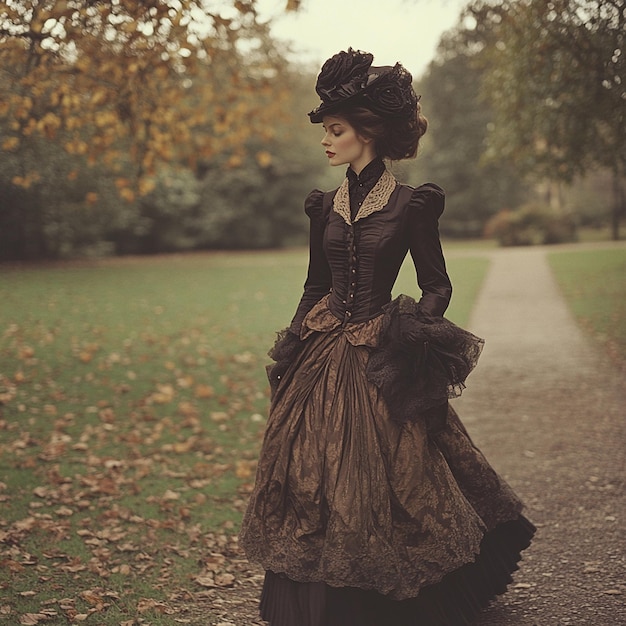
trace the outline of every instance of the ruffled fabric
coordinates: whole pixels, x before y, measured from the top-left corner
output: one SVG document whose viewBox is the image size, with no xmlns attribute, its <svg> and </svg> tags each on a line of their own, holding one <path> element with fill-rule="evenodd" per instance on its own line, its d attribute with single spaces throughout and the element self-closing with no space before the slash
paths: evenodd
<svg viewBox="0 0 626 626">
<path fill-rule="evenodd" d="M 273 396 L 285 372 L 303 348 L 303 343 L 297 335 L 288 328 L 279 331 L 274 345 L 267 354 L 276 362 L 266 366 L 266 372 L 270 386 L 271 396 Z"/>
<path fill-rule="evenodd" d="M 267 365 L 266 369 L 272 396 L 277 389 L 283 376 L 290 365 L 294 362 L 304 346 L 304 341 L 316 332 L 328 333 L 341 326 L 341 321 L 328 309 L 328 294 L 312 307 L 305 317 L 305 321 L 300 328 L 300 334 L 294 333 L 292 327 L 279 331 L 274 345 L 267 354 L 275 363 Z M 376 347 L 379 343 L 383 318 L 380 316 L 364 323 L 347 325 L 344 329 L 344 336 L 354 346 L 362 345 L 363 346 Z"/>
<path fill-rule="evenodd" d="M 389 408 L 391 419 L 401 423 L 421 419 L 427 423 L 429 432 L 438 432 L 444 427 L 447 414 L 447 400 L 461 395 L 467 378 L 476 365 L 485 341 L 444 318 L 429 316 L 422 311 L 419 304 L 409 296 L 401 295 L 384 307 L 382 314 L 366 322 L 345 325 L 342 332 L 353 346 L 363 345 L 372 348 L 366 371 L 368 381 L 380 389 Z M 282 376 L 301 350 L 305 340 L 315 332 L 330 332 L 342 326 L 342 322 L 328 309 L 328 294 L 314 305 L 305 318 L 298 336 L 288 329 L 281 331 L 269 355 L 276 363 L 267 367 L 268 376 L 273 393 L 276 389 Z"/>
<path fill-rule="evenodd" d="M 300 333 L 300 338 L 304 341 L 314 333 L 329 333 L 342 326 L 342 322 L 331 312 L 328 306 L 329 294 L 318 302 L 305 317 Z M 342 334 L 352 346 L 367 346 L 373 348 L 379 345 L 383 320 L 382 316 L 378 316 L 370 320 L 356 324 L 346 324 L 342 329 Z"/>
<path fill-rule="evenodd" d="M 442 317 L 433 317 L 425 314 L 412 298 L 402 295 L 385 306 L 382 322 L 380 347 L 372 353 L 368 364 L 367 373 L 368 380 L 380 388 L 389 407 L 392 419 L 402 422 L 423 418 L 429 420 L 430 430 L 441 430 L 446 412 L 447 400 L 462 395 L 466 379 L 475 366 L 485 341 Z"/>
<path fill-rule="evenodd" d="M 299 350 L 293 336 L 283 335 L 274 353 L 284 357 L 283 370 L 274 394 L 254 488 L 242 525 L 241 543 L 248 557 L 268 570 L 283 574 L 293 581 L 370 590 L 398 601 L 417 597 L 423 588 L 440 582 L 444 576 L 477 559 L 485 533 L 518 516 L 523 505 L 475 447 L 452 408 L 448 406 L 445 427 L 436 434 L 427 435 L 427 425 L 419 418 L 402 424 L 394 420 L 379 388 L 367 379 L 368 362 L 385 340 L 385 314 L 358 324 L 340 324 L 323 299 L 313 307 L 302 323 Z"/>
<path fill-rule="evenodd" d="M 437 584 L 423 588 L 417 597 L 401 601 L 397 601 L 378 593 L 350 587 L 334 588 L 322 583 L 301 583 L 270 571 L 266 573 L 260 604 L 261 616 L 273 626 L 467 626 L 499 595 L 504 593 L 521 558 L 521 552 L 529 546 L 537 528 L 521 514 L 517 519 L 499 525 L 483 537 L 479 556 L 476 560 L 447 575 Z"/>
</svg>

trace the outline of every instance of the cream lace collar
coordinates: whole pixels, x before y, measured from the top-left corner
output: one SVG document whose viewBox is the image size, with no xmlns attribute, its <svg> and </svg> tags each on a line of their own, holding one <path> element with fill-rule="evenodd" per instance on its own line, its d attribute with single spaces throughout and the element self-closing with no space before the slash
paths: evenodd
<svg viewBox="0 0 626 626">
<path fill-rule="evenodd" d="M 397 184 L 395 177 L 386 169 L 385 169 L 381 176 L 367 196 L 358 211 L 355 217 L 354 222 L 366 217 L 380 210 L 385 207 Z M 335 195 L 333 202 L 333 210 L 341 216 L 348 225 L 352 224 L 350 207 L 348 179 L 346 177 Z"/>
</svg>

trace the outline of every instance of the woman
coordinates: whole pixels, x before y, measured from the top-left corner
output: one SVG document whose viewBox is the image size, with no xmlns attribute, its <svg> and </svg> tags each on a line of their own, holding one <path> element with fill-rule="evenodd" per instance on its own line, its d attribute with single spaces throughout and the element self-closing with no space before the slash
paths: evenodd
<svg viewBox="0 0 626 626">
<path fill-rule="evenodd" d="M 273 626 L 424 626 L 468 624 L 495 595 L 503 593 L 535 529 L 521 514 L 522 503 L 476 449 L 447 399 L 459 394 L 480 353 L 483 341 L 442 318 L 452 293 L 439 240 L 438 219 L 444 208 L 444 192 L 433 183 L 414 188 L 397 183 L 383 161 L 414 157 L 427 124 L 412 87 L 411 75 L 400 65 L 375 68 L 372 55 L 351 49 L 333 56 L 323 66 L 315 88 L 323 102 L 308 115 L 326 130 L 322 142 L 331 165 L 349 165 L 343 185 L 331 192 L 313 191 L 304 203 L 310 222 L 310 262 L 304 292 L 290 327 L 280 335 L 271 355 L 278 362 L 268 370 L 273 395 L 255 486 L 243 523 L 240 540 L 250 560 L 261 563 L 266 571 L 260 614 Z M 410 250 L 422 295 L 418 303 L 405 295 L 391 301 L 391 290 L 405 256 Z"/>
</svg>

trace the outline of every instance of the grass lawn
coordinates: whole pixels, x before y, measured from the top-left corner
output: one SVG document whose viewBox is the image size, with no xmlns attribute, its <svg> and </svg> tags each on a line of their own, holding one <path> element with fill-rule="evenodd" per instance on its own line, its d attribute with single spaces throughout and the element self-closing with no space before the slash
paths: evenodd
<svg viewBox="0 0 626 626">
<path fill-rule="evenodd" d="M 613 249 L 554 252 L 549 254 L 549 261 L 564 295 L 572 311 L 583 328 L 605 347 L 610 355 L 615 359 L 622 362 L 626 361 L 626 249 L 621 248 Z"/>
<path fill-rule="evenodd" d="M 4 268 L 0 290 L 0 618 L 0 624 L 63 624 L 85 622 L 101 625 L 168 624 L 186 623 L 176 609 L 177 602 L 209 588 L 234 583 L 228 560 L 237 556 L 233 541 L 253 478 L 268 402 L 264 367 L 274 331 L 287 325 L 297 304 L 306 269 L 306 253 L 295 251 L 170 256 L 39 267 Z M 463 326 L 487 267 L 487 260 L 473 257 L 448 262 L 456 290 L 449 318 Z M 404 267 L 396 291 L 418 296 L 413 267 Z"/>
</svg>

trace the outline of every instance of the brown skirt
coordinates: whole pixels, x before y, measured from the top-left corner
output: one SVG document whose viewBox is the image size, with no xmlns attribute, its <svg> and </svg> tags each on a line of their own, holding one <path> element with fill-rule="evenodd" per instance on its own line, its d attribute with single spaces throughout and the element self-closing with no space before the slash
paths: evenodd
<svg viewBox="0 0 626 626">
<path fill-rule="evenodd" d="M 483 607 L 485 598 L 503 592 L 523 548 L 527 546 L 534 530 L 520 515 L 522 503 L 475 447 L 455 412 L 450 408 L 446 428 L 434 435 L 427 433 L 425 424 L 418 420 L 405 423 L 393 421 L 379 389 L 366 379 L 368 359 L 380 336 L 381 317 L 361 324 L 342 326 L 321 301 L 306 318 L 302 331 L 304 347 L 284 373 L 274 395 L 254 487 L 239 539 L 249 559 L 259 563 L 268 571 L 261 613 L 274 626 L 319 626 L 378 623 L 332 621 L 345 610 L 355 615 L 355 601 L 371 619 L 380 612 L 386 625 L 430 622 L 402 621 L 405 608 L 413 617 L 426 606 L 437 614 L 437 605 L 450 604 L 451 577 L 469 578 L 458 573 L 476 562 L 485 576 L 493 581 L 467 603 Z M 507 564 L 490 574 L 483 567 L 497 552 Z M 390 621 L 388 601 L 399 611 L 396 621 Z M 442 613 L 433 624 L 467 623 L 451 621 Z M 445 600 L 440 599 L 445 582 Z"/>
</svg>

